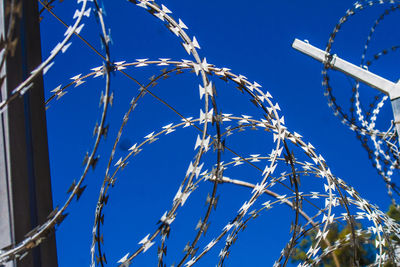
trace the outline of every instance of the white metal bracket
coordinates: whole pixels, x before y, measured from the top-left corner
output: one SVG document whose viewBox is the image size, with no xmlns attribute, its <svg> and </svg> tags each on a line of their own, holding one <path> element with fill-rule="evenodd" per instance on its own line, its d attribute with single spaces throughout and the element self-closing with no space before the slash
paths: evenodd
<svg viewBox="0 0 400 267">
<path fill-rule="evenodd" d="M 400 79 L 396 84 L 369 71 L 348 62 L 340 58 L 336 55 L 331 55 L 325 51 L 311 45 L 307 42 L 295 39 L 292 45 L 293 48 L 327 65 L 331 68 L 342 72 L 347 75 L 352 77 L 359 81 L 364 83 L 373 88 L 377 89 L 390 97 L 393 112 L 394 120 L 400 143 Z"/>
<path fill-rule="evenodd" d="M 389 96 L 391 100 L 393 100 L 400 97 L 400 83 L 394 83 L 371 72 L 346 61 L 342 59 L 336 55 L 331 55 L 325 51 L 313 46 L 306 42 L 296 39 L 295 39 L 292 45 L 293 48 L 327 65 L 331 68 L 342 72 L 369 86 L 378 90 Z"/>
</svg>

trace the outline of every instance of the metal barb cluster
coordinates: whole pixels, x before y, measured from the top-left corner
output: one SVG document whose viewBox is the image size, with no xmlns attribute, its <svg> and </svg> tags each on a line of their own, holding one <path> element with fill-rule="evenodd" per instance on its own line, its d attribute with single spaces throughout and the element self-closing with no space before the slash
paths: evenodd
<svg viewBox="0 0 400 267">
<path fill-rule="evenodd" d="M 384 104 L 390 105 L 390 100 L 388 96 L 381 93 L 376 93 L 375 97 L 368 103 L 362 102 L 360 98 L 363 90 L 359 90 L 360 86 L 359 82 L 355 81 L 350 99 L 351 106 L 347 112 L 338 102 L 334 95 L 334 88 L 330 74 L 330 66 L 328 60 L 324 65 L 322 72 L 323 79 L 322 83 L 329 106 L 332 110 L 334 115 L 338 117 L 344 125 L 348 126 L 356 135 L 358 139 L 366 150 L 374 166 L 387 185 L 388 195 L 392 198 L 392 202 L 395 204 L 396 200 L 393 196 L 393 191 L 397 197 L 400 195 L 399 187 L 393 177 L 400 167 L 399 141 L 394 120 L 386 124 L 386 129 L 382 130 L 378 128 L 377 121 Z M 398 51 L 398 45 L 393 45 L 380 51 L 374 53 L 370 58 L 366 56 L 369 51 L 370 44 L 373 39 L 379 25 L 388 17 L 399 11 L 400 5 L 400 1 L 388 0 L 389 1 L 380 0 L 378 1 L 360 1 L 355 3 L 352 8 L 348 9 L 343 17 L 341 17 L 331 34 L 325 49 L 328 55 L 334 54 L 333 49 L 334 42 L 345 23 L 350 23 L 352 17 L 363 11 L 380 5 L 384 5 L 385 9 L 378 17 L 372 26 L 366 39 L 361 57 L 360 67 L 368 69 L 378 60 L 385 56 Z"/>
</svg>

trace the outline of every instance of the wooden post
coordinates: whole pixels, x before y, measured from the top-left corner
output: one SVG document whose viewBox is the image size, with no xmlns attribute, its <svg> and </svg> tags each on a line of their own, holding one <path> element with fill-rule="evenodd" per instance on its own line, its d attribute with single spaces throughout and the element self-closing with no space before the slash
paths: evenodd
<svg viewBox="0 0 400 267">
<path fill-rule="evenodd" d="M 0 230 L 0 249 L 5 246 L 17 243 L 23 240 L 26 233 L 46 220 L 47 215 L 52 211 L 52 200 L 48 152 L 46 118 L 44 103 L 43 78 L 39 76 L 34 82 L 33 87 L 21 97 L 10 103 L 7 110 L 0 115 Z M 20 0 L 15 2 L 22 2 L 21 17 L 16 16 L 16 23 L 13 38 L 18 38 L 18 43 L 13 56 L 8 55 L 4 66 L 0 74 L 6 77 L 1 90 L 1 100 L 5 99 L 18 84 L 25 79 L 36 66 L 40 64 L 41 58 L 40 30 L 39 25 L 37 0 Z M 5 266 L 32 267 L 57 267 L 57 258 L 55 236 L 52 235 L 20 261 L 10 262 Z M 0 34 L 6 36 L 10 16 L 6 12 L 11 0 L 0 0 Z"/>
</svg>

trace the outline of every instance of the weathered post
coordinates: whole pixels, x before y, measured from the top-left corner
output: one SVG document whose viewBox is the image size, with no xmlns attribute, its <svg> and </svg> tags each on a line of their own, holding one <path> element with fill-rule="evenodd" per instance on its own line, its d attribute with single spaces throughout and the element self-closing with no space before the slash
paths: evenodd
<svg viewBox="0 0 400 267">
<path fill-rule="evenodd" d="M 33 87 L 21 97 L 10 103 L 7 109 L 0 116 L 0 249 L 5 246 L 23 241 L 25 234 L 44 221 L 52 209 L 52 200 L 48 151 L 46 119 L 44 105 L 44 95 L 42 78 L 40 75 L 34 82 Z M 5 79 L 1 88 L 1 101 L 8 97 L 15 87 L 28 76 L 35 66 L 39 65 L 41 61 L 41 54 L 40 33 L 38 15 L 38 5 L 36 0 L 20 0 L 15 3 L 20 5 L 19 16 L 15 16 L 15 25 L 12 40 L 18 39 L 14 52 L 7 55 L 1 74 Z M 57 256 L 54 234 L 20 261 L 10 262 L 6 266 L 17 266 L 52 267 L 57 266 Z M 0 34 L 5 38 L 9 25 L 10 0 L 0 0 Z"/>
</svg>

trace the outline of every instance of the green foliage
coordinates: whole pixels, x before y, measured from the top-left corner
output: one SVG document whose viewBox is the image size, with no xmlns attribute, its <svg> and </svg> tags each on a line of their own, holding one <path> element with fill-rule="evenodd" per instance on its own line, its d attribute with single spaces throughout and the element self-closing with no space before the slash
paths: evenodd
<svg viewBox="0 0 400 267">
<path fill-rule="evenodd" d="M 336 266 L 353 266 L 354 252 L 356 251 L 357 259 L 360 266 L 365 266 L 374 262 L 375 258 L 375 250 L 374 241 L 370 235 L 364 234 L 357 236 L 355 241 L 356 245 L 356 250 L 354 250 L 353 246 L 351 241 L 345 242 L 347 236 L 351 235 L 351 228 L 349 224 L 343 226 L 335 223 L 330 226 L 328 234 L 325 240 L 320 243 L 321 250 L 323 251 L 329 244 L 332 245 L 338 242 L 345 244 L 323 258 L 317 266 L 335 267 Z M 308 233 L 307 235 L 298 245 L 291 256 L 291 260 L 293 263 L 306 261 L 306 251 L 313 245 L 315 245 L 317 232 L 314 230 Z M 387 215 L 399 223 L 400 221 L 400 208 L 393 205 L 390 205 Z M 356 223 L 355 231 L 361 229 L 361 223 Z M 388 262 L 384 267 L 394 267 L 394 263 Z M 400 244 L 400 240 L 396 237 L 391 237 L 391 239 Z"/>
<path fill-rule="evenodd" d="M 351 234 L 351 229 L 350 225 L 341 226 L 337 223 L 335 223 L 330 226 L 327 237 L 320 245 L 322 250 L 326 248 L 329 244 L 333 245 L 336 241 L 340 241 L 343 245 L 322 259 L 318 266 L 334 267 L 338 265 L 335 262 L 335 257 L 340 266 L 353 266 L 354 252 L 356 251 L 357 258 L 361 266 L 367 265 L 373 263 L 375 254 L 371 253 L 373 246 L 370 235 L 364 234 L 357 236 L 355 241 L 356 245 L 356 250 L 353 249 L 352 242 L 345 241 Z M 292 262 L 305 261 L 306 259 L 306 252 L 310 247 L 316 243 L 316 231 L 311 231 L 301 242 L 294 252 L 291 258 Z M 357 224 L 355 229 L 359 229 L 361 225 Z"/>
<path fill-rule="evenodd" d="M 397 222 L 400 222 L 400 208 L 395 206 L 395 205 L 391 204 L 393 205 L 390 205 L 389 210 L 387 213 L 387 215 L 393 219 Z"/>
</svg>

